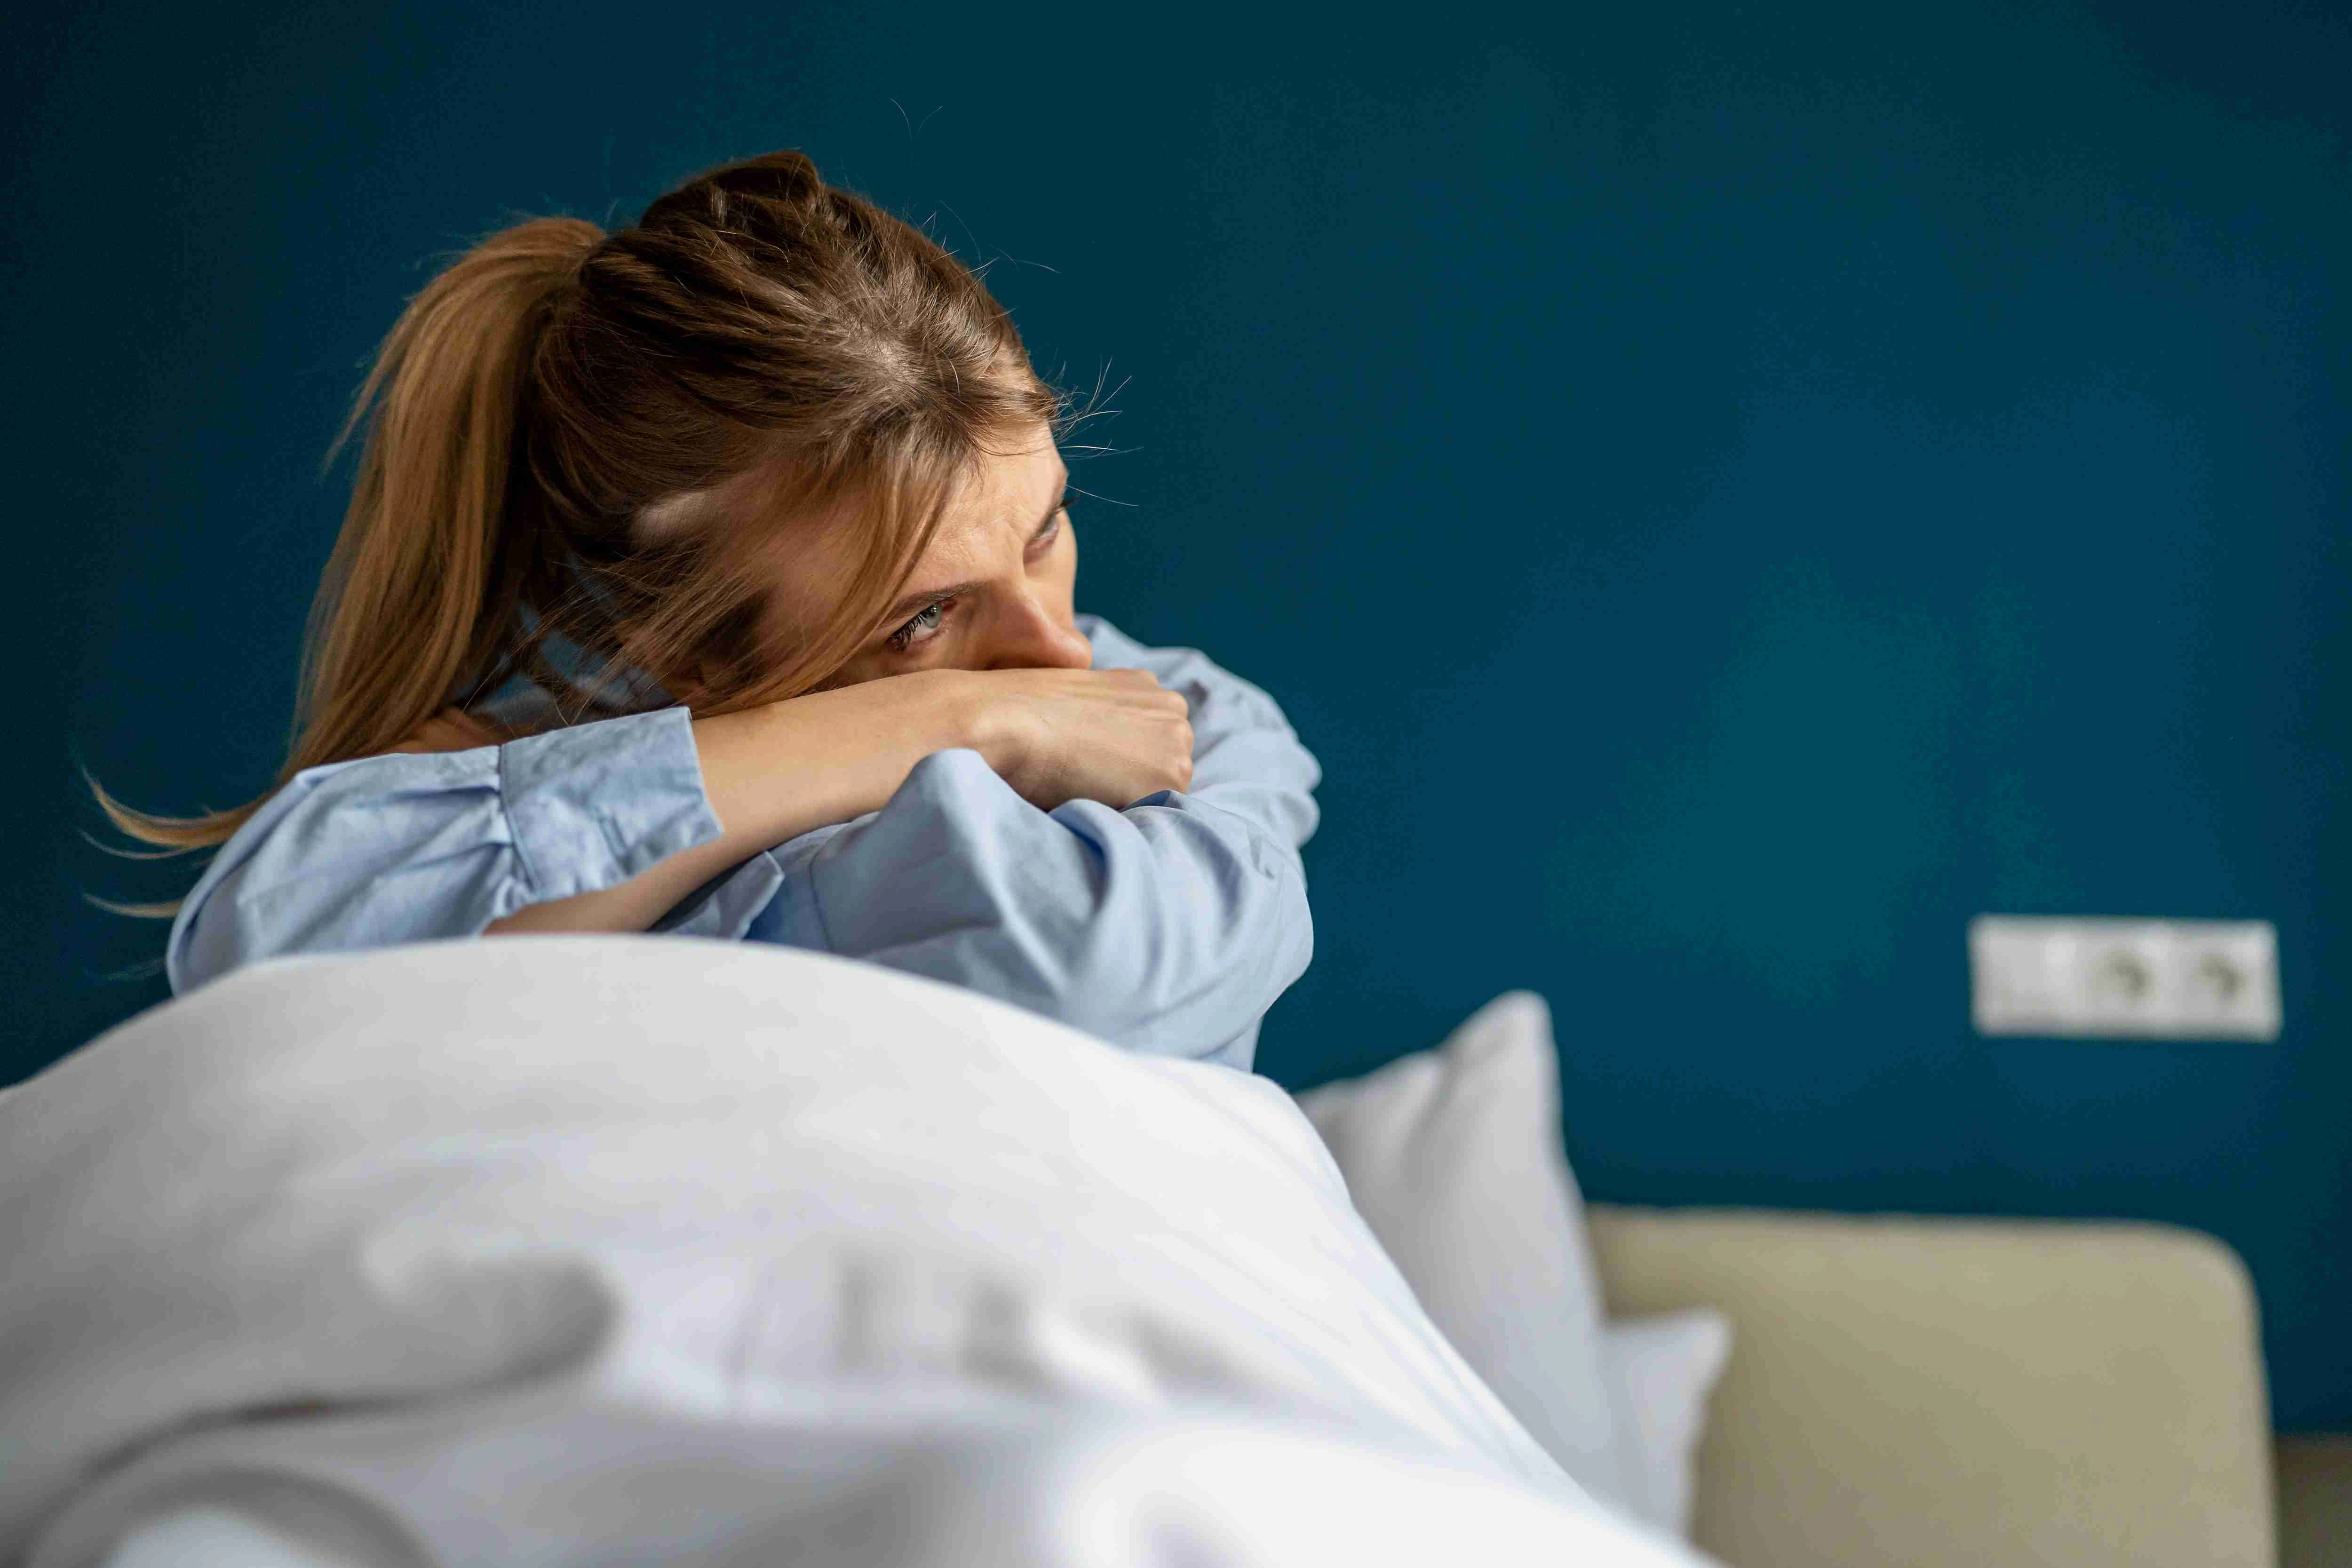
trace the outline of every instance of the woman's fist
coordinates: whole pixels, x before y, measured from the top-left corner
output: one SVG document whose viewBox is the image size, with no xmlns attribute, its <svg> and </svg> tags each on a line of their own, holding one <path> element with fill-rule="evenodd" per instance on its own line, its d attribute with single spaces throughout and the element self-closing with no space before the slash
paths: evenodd
<svg viewBox="0 0 2352 1568">
<path fill-rule="evenodd" d="M 1181 695 L 1162 688 L 1149 672 L 1132 669 L 1031 668 L 961 672 L 974 748 L 1025 799 L 1045 810 L 1081 798 L 1121 808 L 1157 791 L 1188 789 L 1192 776 L 1192 736 L 1188 704 Z"/>
</svg>

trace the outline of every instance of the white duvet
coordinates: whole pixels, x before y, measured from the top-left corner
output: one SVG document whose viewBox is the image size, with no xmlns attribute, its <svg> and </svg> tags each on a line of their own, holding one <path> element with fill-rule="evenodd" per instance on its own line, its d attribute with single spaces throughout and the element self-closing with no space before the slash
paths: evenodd
<svg viewBox="0 0 2352 1568">
<path fill-rule="evenodd" d="M 1220 1067 L 1141 1058 L 971 994 L 819 955 L 691 940 L 516 938 L 267 964 L 146 1014 L 0 1099 L 0 1560 L 48 1568 L 96 1564 L 803 1564 L 846 1568 L 1426 1563 L 1688 1564 L 1696 1560 L 1588 1502 L 1440 1338 L 1355 1214 L 1315 1132 L 1275 1084 Z"/>
</svg>

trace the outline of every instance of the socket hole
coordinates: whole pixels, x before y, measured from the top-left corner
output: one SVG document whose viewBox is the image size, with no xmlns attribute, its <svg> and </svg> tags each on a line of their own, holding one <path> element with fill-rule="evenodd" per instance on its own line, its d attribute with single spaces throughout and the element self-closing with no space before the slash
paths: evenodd
<svg viewBox="0 0 2352 1568">
<path fill-rule="evenodd" d="M 2197 988 L 2223 1002 L 2231 1001 L 2244 988 L 2245 981 L 2238 967 L 2219 954 L 2208 953 L 2200 958 L 2192 972 L 2192 978 Z"/>
<path fill-rule="evenodd" d="M 2118 950 L 2102 954 L 2094 966 L 2092 976 L 2095 988 L 2103 994 L 2126 1003 L 2136 1003 L 2146 997 L 2153 988 L 2154 977 L 2147 964 L 2136 954 L 2127 951 Z"/>
</svg>

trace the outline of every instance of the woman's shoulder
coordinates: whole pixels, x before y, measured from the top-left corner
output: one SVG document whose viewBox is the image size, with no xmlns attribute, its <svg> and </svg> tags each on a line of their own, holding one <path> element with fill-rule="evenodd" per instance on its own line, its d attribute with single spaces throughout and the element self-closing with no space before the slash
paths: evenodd
<svg viewBox="0 0 2352 1568">
<path fill-rule="evenodd" d="M 453 706 L 440 710 L 395 745 L 387 749 L 390 753 L 425 753 L 461 751 L 500 744 L 518 732 L 512 726 L 488 716 L 470 713 Z"/>
<path fill-rule="evenodd" d="M 602 720 L 636 717 L 654 710 L 675 706 L 668 694 L 645 678 L 632 672 L 594 684 L 577 683 L 560 694 L 520 677 L 485 700 L 442 708 L 389 752 L 410 754 L 457 751 L 498 745 L 553 731 L 578 729 Z"/>
</svg>

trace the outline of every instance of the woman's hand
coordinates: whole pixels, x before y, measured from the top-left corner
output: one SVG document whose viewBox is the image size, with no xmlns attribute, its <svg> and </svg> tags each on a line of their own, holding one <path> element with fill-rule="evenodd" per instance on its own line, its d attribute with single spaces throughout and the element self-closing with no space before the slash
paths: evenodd
<svg viewBox="0 0 2352 1568">
<path fill-rule="evenodd" d="M 1141 669 L 1036 668 L 936 673 L 960 676 L 963 700 L 973 704 L 968 714 L 970 743 L 1021 796 L 1045 810 L 1080 798 L 1120 807 L 1161 790 L 1185 790 L 1192 780 L 1193 738 L 1186 700 Z"/>
</svg>

